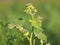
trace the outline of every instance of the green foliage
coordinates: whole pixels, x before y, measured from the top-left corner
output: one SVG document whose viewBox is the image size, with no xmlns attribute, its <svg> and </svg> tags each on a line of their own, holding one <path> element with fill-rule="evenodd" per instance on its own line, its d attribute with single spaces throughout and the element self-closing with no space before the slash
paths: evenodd
<svg viewBox="0 0 60 45">
<path fill-rule="evenodd" d="M 30 45 L 33 45 L 33 43 L 34 41 L 33 40 L 37 41 L 33 37 L 35 37 L 36 36 L 38 39 L 46 41 L 47 40 L 47 37 L 42 33 L 43 32 L 43 29 L 41 27 L 42 20 L 40 18 L 35 19 L 35 15 L 37 11 L 37 9 L 35 9 L 35 7 L 32 4 L 30 4 L 27 6 L 27 9 L 31 17 L 31 20 L 29 20 L 29 22 L 27 21 L 28 23 L 30 23 L 31 28 L 32 27 L 32 30 L 30 29 L 31 31 L 28 30 L 27 28 L 25 28 L 25 23 L 26 21 L 23 18 L 16 18 L 14 16 L 12 17 L 12 15 L 8 18 L 6 16 L 2 16 L 2 15 L 1 16 L 3 17 L 1 18 L 1 21 L 0 21 L 0 29 L 2 30 L 0 31 L 2 35 L 0 35 L 2 39 L 1 41 L 1 45 L 20 45 L 21 43 L 23 45 L 26 45 L 22 43 L 24 42 L 24 39 L 28 40 L 28 41 Z M 11 14 L 13 14 L 11 13 Z M 12 19 L 14 19 L 12 20 Z M 3 26 L 1 27 L 1 26 Z M 2 35 L 4 35 L 2 36 Z M 35 35 L 33 36 L 33 35 Z M 26 11 L 26 10 L 25 10 Z M 6 15 L 6 14 L 5 14 Z M 29 24 L 28 24 L 29 25 Z M 3 41 L 4 40 L 4 41 Z M 40 42 L 40 41 L 39 42 Z"/>
<path fill-rule="evenodd" d="M 59 42 L 60 36 L 60 19 L 59 21 L 60 17 L 60 5 L 59 7 L 60 4 L 54 2 L 50 2 L 53 0 L 49 1 L 44 2 L 46 1 L 43 2 L 42 0 L 42 2 L 36 1 L 37 2 L 33 1 L 28 1 L 30 0 L 26 1 L 23 1 L 23 0 L 19 2 L 20 1 L 16 0 L 16 2 L 12 1 L 13 4 L 8 3 L 10 4 L 0 4 L 0 45 L 29 45 L 29 38 L 31 34 L 32 29 L 32 25 L 34 27 L 33 32 L 34 36 L 33 37 L 34 39 L 32 40 L 36 40 L 35 43 L 35 45 L 40 45 L 41 42 L 38 41 L 43 40 L 48 41 L 44 43 L 46 43 L 46 45 L 50 45 L 50 43 L 49 43 L 50 41 L 52 45 L 60 45 L 60 40 Z M 25 14 L 25 12 L 23 12 L 25 9 L 25 4 L 28 2 L 33 2 L 33 3 L 36 7 L 38 10 L 36 11 L 36 8 L 35 10 L 36 12 L 33 11 L 34 9 L 32 11 L 33 13 L 32 14 L 34 13 L 34 16 L 32 20 L 32 17 L 31 12 L 30 11 L 32 10 L 29 11 L 30 13 L 29 15 Z M 38 17 L 38 15 L 41 16 L 39 15 L 43 16 L 43 20 L 38 19 L 37 15 Z M 27 35 L 28 33 L 28 37 L 25 37 L 24 34 L 26 34 Z M 30 18 L 32 22 L 27 21 L 29 20 Z M 23 31 L 21 31 L 22 28 L 20 27 L 23 27 Z M 10 25 L 12 28 L 9 28 Z M 22 18 L 22 20 L 19 19 Z"/>
<path fill-rule="evenodd" d="M 34 30 L 34 33 L 36 37 L 42 40 L 43 40 L 47 41 L 47 38 L 45 34 L 43 34 L 41 30 Z"/>
</svg>

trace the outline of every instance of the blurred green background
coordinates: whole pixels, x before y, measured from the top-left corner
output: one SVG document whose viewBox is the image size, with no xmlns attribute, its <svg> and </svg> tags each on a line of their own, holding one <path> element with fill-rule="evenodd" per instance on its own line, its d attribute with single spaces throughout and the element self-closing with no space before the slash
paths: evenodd
<svg viewBox="0 0 60 45">
<path fill-rule="evenodd" d="M 26 21 L 30 18 L 30 16 L 26 14 L 25 13 L 24 10 L 25 10 L 25 4 L 27 4 L 27 3 L 32 3 L 37 8 L 38 11 L 37 15 L 41 15 L 43 17 L 43 23 L 42 23 L 42 27 L 44 30 L 46 35 L 47 35 L 48 38 L 48 40 L 51 43 L 51 45 L 60 45 L 60 0 L 0 0 L 0 45 L 6 45 L 6 41 L 7 39 L 6 38 L 7 36 L 6 35 L 8 35 L 8 34 L 11 35 L 12 34 L 15 35 L 15 33 L 17 33 L 18 31 L 15 31 L 16 29 L 14 29 L 13 31 L 12 30 L 10 30 L 7 28 L 7 24 L 11 22 L 11 23 L 19 22 L 17 21 L 18 18 L 22 18 Z M 26 22 L 27 24 L 25 24 L 27 29 L 29 29 L 29 26 L 28 23 Z M 17 38 L 19 37 L 20 34 L 19 33 Z M 9 33 L 7 34 L 7 33 Z M 29 17 L 28 17 L 29 16 Z M 14 34 L 13 34 L 14 33 Z M 22 40 L 22 39 L 21 39 Z M 18 43 L 18 42 L 17 43 Z M 26 42 L 25 42 L 26 43 Z"/>
</svg>

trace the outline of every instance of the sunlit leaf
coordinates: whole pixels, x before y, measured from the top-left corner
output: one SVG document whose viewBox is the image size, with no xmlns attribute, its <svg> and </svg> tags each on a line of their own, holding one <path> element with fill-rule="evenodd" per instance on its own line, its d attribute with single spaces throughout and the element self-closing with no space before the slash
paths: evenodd
<svg viewBox="0 0 60 45">
<path fill-rule="evenodd" d="M 37 31 L 34 33 L 36 37 L 42 40 L 48 41 L 47 40 L 47 39 L 46 35 L 39 31 Z"/>
<path fill-rule="evenodd" d="M 41 27 L 41 23 L 37 22 L 36 20 L 32 20 L 31 23 L 31 25 L 38 29 Z"/>
</svg>

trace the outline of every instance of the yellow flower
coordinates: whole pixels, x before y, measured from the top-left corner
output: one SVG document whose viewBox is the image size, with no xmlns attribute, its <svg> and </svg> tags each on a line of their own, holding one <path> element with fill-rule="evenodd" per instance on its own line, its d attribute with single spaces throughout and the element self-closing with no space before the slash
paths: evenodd
<svg viewBox="0 0 60 45">
<path fill-rule="evenodd" d="M 30 20 L 29 18 L 29 22 L 32 22 L 31 18 Z"/>
<path fill-rule="evenodd" d="M 37 12 L 37 9 L 35 9 L 34 12 Z"/>
<path fill-rule="evenodd" d="M 40 40 L 41 44 L 45 43 L 43 41 L 43 40 Z"/>
<path fill-rule="evenodd" d="M 25 11 L 27 13 L 31 15 L 35 15 L 37 11 L 37 9 L 35 9 L 35 8 L 32 4 L 28 4 L 30 5 L 27 5 L 27 7 Z"/>
<path fill-rule="evenodd" d="M 25 37 L 29 35 L 29 32 L 28 31 L 22 34 L 25 36 Z"/>
<path fill-rule="evenodd" d="M 32 9 L 30 8 L 34 9 L 35 7 L 31 4 L 27 6 L 28 9 Z"/>
<path fill-rule="evenodd" d="M 23 27 L 20 27 L 19 30 L 22 31 L 23 29 Z"/>
</svg>

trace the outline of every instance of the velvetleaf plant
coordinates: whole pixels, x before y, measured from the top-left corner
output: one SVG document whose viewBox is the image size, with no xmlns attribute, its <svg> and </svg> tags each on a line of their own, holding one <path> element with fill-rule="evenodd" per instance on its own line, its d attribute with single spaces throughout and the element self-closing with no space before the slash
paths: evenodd
<svg viewBox="0 0 60 45">
<path fill-rule="evenodd" d="M 43 29 L 41 28 L 42 22 L 42 17 L 40 16 L 38 16 L 35 18 L 36 13 L 38 12 L 36 8 L 30 3 L 29 2 L 26 6 L 26 9 L 23 11 L 25 12 L 32 17 L 31 18 L 30 20 L 29 18 L 29 23 L 30 23 L 32 27 L 32 31 L 30 32 L 29 30 L 25 29 L 23 24 L 21 25 L 12 24 L 8 24 L 8 28 L 11 29 L 13 29 L 15 27 L 26 37 L 29 41 L 30 45 L 35 45 L 35 40 L 36 42 L 35 38 L 36 36 L 39 40 L 40 38 L 40 45 L 45 45 L 43 44 L 48 45 L 50 45 L 50 43 L 45 43 L 47 42 L 47 38 L 45 34 L 43 33 Z M 34 39 L 33 40 L 33 38 L 34 38 Z"/>
<path fill-rule="evenodd" d="M 37 19 L 35 19 L 35 16 L 37 12 L 37 9 L 30 3 L 26 5 L 26 7 L 27 5 L 26 10 L 24 10 L 27 14 L 31 15 L 32 19 L 29 19 L 29 21 L 34 29 L 32 31 L 30 37 L 31 35 L 30 40 L 30 45 L 33 45 L 32 41 L 33 41 L 32 37 L 33 39 L 33 33 L 38 39 L 39 37 L 40 41 L 41 45 L 45 44 L 43 43 L 47 41 L 47 39 L 46 35 L 42 33 L 43 31 L 43 29 L 41 27 L 42 21 L 42 17 L 40 16 L 37 17 Z M 46 45 L 51 45 L 47 43 Z"/>
</svg>

